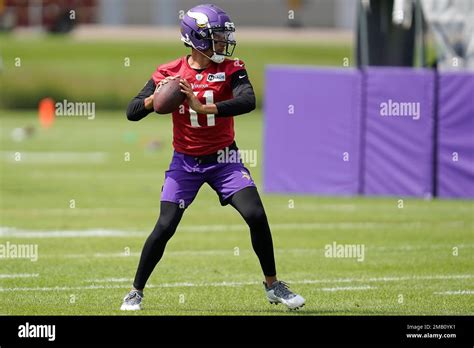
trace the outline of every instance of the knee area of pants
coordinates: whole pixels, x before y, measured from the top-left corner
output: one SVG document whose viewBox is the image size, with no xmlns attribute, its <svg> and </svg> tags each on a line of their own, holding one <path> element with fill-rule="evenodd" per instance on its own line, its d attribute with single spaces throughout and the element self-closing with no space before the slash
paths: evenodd
<svg viewBox="0 0 474 348">
<path fill-rule="evenodd" d="M 170 224 L 160 222 L 159 221 L 157 225 L 156 225 L 152 235 L 155 239 L 165 238 L 174 233 L 174 227 Z"/>
<path fill-rule="evenodd" d="M 263 208 L 258 208 L 251 210 L 245 214 L 245 218 L 248 223 L 251 224 L 256 224 L 264 222 L 266 218 L 266 216 L 265 212 Z"/>
</svg>

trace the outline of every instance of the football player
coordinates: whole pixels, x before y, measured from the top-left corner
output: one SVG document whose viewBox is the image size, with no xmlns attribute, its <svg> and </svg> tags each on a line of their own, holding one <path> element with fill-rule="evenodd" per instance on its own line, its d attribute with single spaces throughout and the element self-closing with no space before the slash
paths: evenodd
<svg viewBox="0 0 474 348">
<path fill-rule="evenodd" d="M 191 54 L 159 66 L 143 89 L 129 104 L 127 114 L 129 120 L 138 121 L 153 111 L 153 96 L 155 90 L 172 79 L 180 79 L 181 90 L 186 96 L 185 102 L 172 114 L 174 154 L 162 188 L 159 218 L 153 230 L 145 242 L 131 291 L 125 296 L 121 310 L 138 310 L 142 308 L 143 290 L 148 279 L 164 252 L 166 244 L 173 235 L 187 207 L 191 204 L 202 185 L 207 182 L 218 194 L 221 205 L 229 204 L 239 212 L 250 228 L 252 246 L 259 260 L 265 279 L 263 283 L 267 298 L 272 303 L 282 303 L 291 309 L 301 308 L 306 302 L 301 296 L 293 293 L 284 282 L 277 280 L 271 232 L 263 205 L 252 177 L 241 161 L 219 161 L 219 151 L 238 151 L 234 138 L 234 116 L 250 113 L 255 107 L 255 95 L 243 62 L 229 59 L 236 45 L 234 24 L 226 13 L 215 5 L 199 5 L 188 11 L 181 22 L 181 39 L 187 47 L 191 48 Z"/>
</svg>

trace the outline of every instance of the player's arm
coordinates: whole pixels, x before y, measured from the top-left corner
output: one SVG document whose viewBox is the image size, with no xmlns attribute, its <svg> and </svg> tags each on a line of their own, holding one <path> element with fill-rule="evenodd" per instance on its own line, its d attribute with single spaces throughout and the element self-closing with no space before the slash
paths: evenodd
<svg viewBox="0 0 474 348">
<path fill-rule="evenodd" d="M 127 116 L 128 120 L 133 121 L 138 121 L 145 117 L 153 111 L 153 95 L 156 87 L 153 79 L 150 79 L 136 97 L 133 98 L 130 102 L 127 109 Z"/>
<path fill-rule="evenodd" d="M 256 100 L 253 88 L 248 77 L 247 71 L 244 69 L 236 72 L 231 75 L 231 86 L 234 98 L 216 103 L 217 111 L 216 116 L 221 117 L 236 116 L 248 113 L 256 108 Z"/>
<path fill-rule="evenodd" d="M 186 94 L 189 106 L 198 113 L 203 114 L 214 114 L 219 117 L 234 116 L 248 113 L 256 108 L 256 106 L 254 90 L 248 78 L 248 74 L 244 68 L 231 75 L 231 86 L 233 93 L 233 98 L 225 101 L 218 102 L 214 104 L 202 104 L 193 93 L 191 85 L 185 80 L 181 80 L 181 84 L 182 92 Z"/>
</svg>

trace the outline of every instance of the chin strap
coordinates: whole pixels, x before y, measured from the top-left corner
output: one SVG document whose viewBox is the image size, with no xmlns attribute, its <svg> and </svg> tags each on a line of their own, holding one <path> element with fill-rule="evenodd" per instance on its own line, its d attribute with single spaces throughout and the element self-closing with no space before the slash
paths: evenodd
<svg viewBox="0 0 474 348">
<path fill-rule="evenodd" d="M 206 54 L 199 50 L 195 48 L 199 53 L 212 61 L 218 64 L 222 63 L 225 59 L 225 56 L 214 53 L 213 54 L 211 57 L 207 56 Z"/>
<path fill-rule="evenodd" d="M 219 64 L 223 62 L 225 60 L 225 56 L 223 55 L 221 55 L 214 53 L 213 56 L 209 57 L 209 59 L 210 59 L 214 62 Z"/>
<path fill-rule="evenodd" d="M 181 40 L 192 47 L 201 54 L 212 61 L 218 64 L 222 63 L 225 59 L 225 56 L 223 55 L 218 54 L 214 52 L 212 56 L 210 57 L 205 54 L 194 46 L 191 40 L 187 40 L 186 38 L 182 37 Z"/>
</svg>

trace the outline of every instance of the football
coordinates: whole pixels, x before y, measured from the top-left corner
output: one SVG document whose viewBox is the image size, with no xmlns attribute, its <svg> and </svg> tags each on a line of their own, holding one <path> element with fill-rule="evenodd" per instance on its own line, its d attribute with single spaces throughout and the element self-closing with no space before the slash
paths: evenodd
<svg viewBox="0 0 474 348">
<path fill-rule="evenodd" d="M 181 88 L 179 84 L 180 79 L 173 79 L 164 84 L 160 87 L 154 92 L 153 105 L 154 111 L 160 114 L 168 114 L 173 112 L 184 102 L 185 98 L 185 94 L 181 92 Z"/>
</svg>

